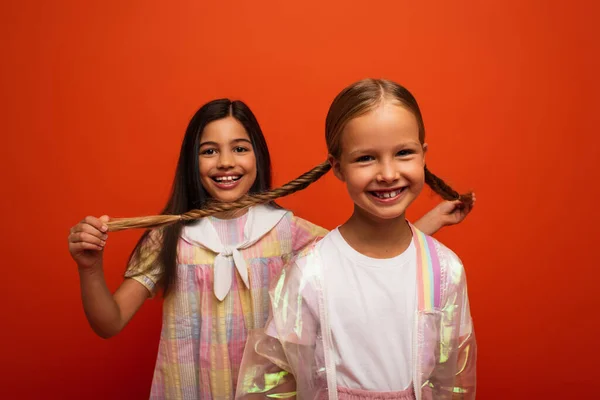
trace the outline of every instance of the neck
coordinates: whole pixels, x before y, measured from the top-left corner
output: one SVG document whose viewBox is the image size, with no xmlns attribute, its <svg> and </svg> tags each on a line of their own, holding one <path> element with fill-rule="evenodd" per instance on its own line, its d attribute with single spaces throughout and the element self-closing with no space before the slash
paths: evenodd
<svg viewBox="0 0 600 400">
<path fill-rule="evenodd" d="M 339 228 L 340 232 L 349 245 L 359 252 L 367 256 L 374 258 L 391 258 L 400 254 L 406 250 L 410 244 L 412 239 L 412 231 L 406 220 L 404 214 L 392 219 L 381 219 L 367 213 L 356 206 L 352 216 Z"/>
</svg>

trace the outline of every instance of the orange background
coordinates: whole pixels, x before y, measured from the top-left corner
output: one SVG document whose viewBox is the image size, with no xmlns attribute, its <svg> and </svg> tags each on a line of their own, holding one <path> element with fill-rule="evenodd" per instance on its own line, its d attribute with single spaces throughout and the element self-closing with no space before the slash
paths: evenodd
<svg viewBox="0 0 600 400">
<path fill-rule="evenodd" d="M 148 398 L 160 328 L 161 301 L 150 300 L 120 335 L 106 342 L 93 334 L 82 313 L 76 269 L 67 251 L 68 228 L 86 215 L 136 216 L 158 212 L 167 198 L 183 133 L 191 115 L 205 102 L 222 96 L 245 100 L 257 115 L 272 151 L 275 184 L 284 183 L 325 159 L 324 120 L 330 101 L 345 85 L 367 76 L 392 78 L 410 88 L 421 104 L 428 132 L 430 168 L 461 190 L 476 189 L 478 201 L 475 211 L 461 226 L 445 229 L 437 237 L 456 251 L 465 263 L 480 349 L 478 399 L 585 398 L 597 376 L 596 344 L 600 331 L 591 321 L 597 318 L 598 266 L 593 239 L 598 236 L 598 138 L 599 48 L 598 7 L 594 1 L 400 1 L 285 1 L 10 1 L 1 2 L 1 38 L 2 216 L 2 304 L 0 397 L 8 399 L 77 399 Z M 330 175 L 310 188 L 282 202 L 301 216 L 332 229 L 352 211 L 343 187 Z M 106 253 L 106 276 L 112 289 L 119 285 L 127 256 L 140 232 L 112 233 Z M 439 201 L 426 192 L 410 212 L 414 218 Z"/>
</svg>

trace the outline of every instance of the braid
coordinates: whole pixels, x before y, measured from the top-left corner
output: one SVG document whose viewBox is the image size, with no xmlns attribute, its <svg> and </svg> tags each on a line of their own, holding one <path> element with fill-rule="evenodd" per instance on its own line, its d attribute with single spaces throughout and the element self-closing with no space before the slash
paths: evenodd
<svg viewBox="0 0 600 400">
<path fill-rule="evenodd" d="M 180 215 L 161 215 L 141 217 L 112 219 L 108 223 L 109 231 L 113 232 L 122 230 L 140 228 L 154 228 L 166 226 L 182 221 L 191 221 L 226 211 L 247 208 L 255 205 L 268 203 L 278 198 L 283 197 L 304 189 L 319 179 L 331 169 L 329 162 L 324 162 L 295 179 L 278 188 L 261 193 L 247 195 L 236 201 L 229 203 L 215 202 L 202 209 L 192 210 Z"/>
<path fill-rule="evenodd" d="M 453 189 L 441 179 L 429 171 L 425 165 L 425 181 L 430 188 L 439 195 L 446 200 L 460 200 L 470 205 L 473 201 L 473 197 L 472 193 L 460 194 Z"/>
</svg>

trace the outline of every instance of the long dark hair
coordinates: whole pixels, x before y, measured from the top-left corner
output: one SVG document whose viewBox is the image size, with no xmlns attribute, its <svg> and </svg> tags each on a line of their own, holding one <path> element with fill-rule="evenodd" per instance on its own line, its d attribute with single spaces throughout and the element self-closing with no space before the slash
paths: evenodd
<svg viewBox="0 0 600 400">
<path fill-rule="evenodd" d="M 194 115 L 189 123 L 182 143 L 171 194 L 161 214 L 182 214 L 194 209 L 202 208 L 212 199 L 201 183 L 199 172 L 199 163 L 198 156 L 200 139 L 205 126 L 211 122 L 231 116 L 243 125 L 250 138 L 256 159 L 257 175 L 256 179 L 250 190 L 250 194 L 263 192 L 271 189 L 271 161 L 266 141 L 259 124 L 249 107 L 240 100 L 232 101 L 228 99 L 218 99 L 209 102 L 202 106 Z M 146 242 L 153 241 L 150 235 L 152 231 L 148 230 L 143 234 L 130 256 L 129 262 L 152 259 L 159 263 L 161 272 L 158 284 L 166 297 L 172 284 L 176 283 L 177 259 L 177 248 L 181 232 L 184 225 L 189 223 L 184 221 L 162 228 L 157 239 L 159 246 L 151 246 Z M 158 255 L 142 254 L 149 248 L 154 248 Z M 156 266 L 145 266 L 150 269 Z"/>
</svg>

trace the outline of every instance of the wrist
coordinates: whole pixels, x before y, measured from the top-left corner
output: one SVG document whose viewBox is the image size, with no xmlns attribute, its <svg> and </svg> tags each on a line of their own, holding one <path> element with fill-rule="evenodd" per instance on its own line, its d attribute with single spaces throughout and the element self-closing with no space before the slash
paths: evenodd
<svg viewBox="0 0 600 400">
<path fill-rule="evenodd" d="M 81 278 L 82 277 L 90 277 L 99 276 L 97 275 L 103 276 L 103 268 L 101 263 L 97 264 L 99 265 L 89 266 L 84 266 L 78 265 L 78 272 Z"/>
</svg>

